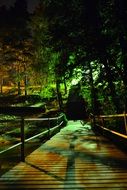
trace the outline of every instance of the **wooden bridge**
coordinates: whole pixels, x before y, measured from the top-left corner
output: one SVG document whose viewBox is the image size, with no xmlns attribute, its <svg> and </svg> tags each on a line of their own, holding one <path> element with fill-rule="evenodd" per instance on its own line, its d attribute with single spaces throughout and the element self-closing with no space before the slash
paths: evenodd
<svg viewBox="0 0 127 190">
<path fill-rule="evenodd" d="M 84 126 L 78 121 L 69 121 L 67 126 L 61 129 L 61 131 L 54 136 L 40 147 L 34 151 L 28 156 L 25 158 L 25 162 L 21 162 L 6 173 L 0 177 L 0 190 L 11 189 L 25 190 L 33 189 L 40 190 L 38 189 L 51 190 L 51 189 L 58 190 L 56 189 L 62 190 L 66 189 L 71 190 L 71 189 L 80 190 L 91 190 L 96 189 L 100 190 L 106 189 L 113 190 L 123 190 L 127 189 L 127 154 L 119 149 L 110 141 L 104 137 L 94 133 L 91 129 L 91 125 L 87 122 Z"/>
</svg>

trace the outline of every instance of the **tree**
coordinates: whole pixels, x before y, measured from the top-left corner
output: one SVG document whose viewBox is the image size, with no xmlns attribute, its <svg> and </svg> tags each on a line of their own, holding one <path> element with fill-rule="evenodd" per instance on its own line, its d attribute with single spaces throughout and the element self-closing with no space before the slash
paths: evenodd
<svg viewBox="0 0 127 190">
<path fill-rule="evenodd" d="M 115 14 L 115 15 L 117 19 L 117 25 L 115 25 L 116 29 L 117 38 L 119 41 L 121 54 L 121 58 L 122 72 L 121 71 L 122 75 L 122 77 L 121 75 L 124 84 L 125 92 L 124 94 L 125 98 L 125 111 L 127 111 L 127 94 L 126 96 L 127 92 L 127 63 L 126 65 L 127 57 L 127 37 L 126 32 L 127 34 L 127 28 L 126 24 L 127 20 L 127 2 L 125 0 L 119 1 L 121 0 L 115 0 L 114 4 Z"/>
<path fill-rule="evenodd" d="M 2 14 L 1 20 L 4 20 L 4 22 L 1 22 L 1 34 L 0 34 L 2 41 L 2 45 L 4 48 L 2 49 L 3 59 L 4 57 L 3 63 L 9 66 L 9 69 L 8 74 L 11 75 L 10 79 L 13 75 L 13 80 L 17 82 L 18 86 L 18 93 L 20 96 L 21 92 L 21 81 L 25 80 L 24 81 L 25 87 L 25 95 L 27 95 L 27 73 L 29 72 L 28 68 L 30 68 L 32 51 L 32 46 L 30 38 L 30 31 L 28 30 L 27 23 L 29 19 L 29 15 L 27 11 L 27 3 L 25 0 L 21 1 L 17 0 L 15 3 L 15 5 L 8 10 L 5 10 L 3 15 L 3 11 L 1 14 Z"/>
<path fill-rule="evenodd" d="M 59 83 L 72 76 L 72 74 L 75 68 L 83 68 L 85 73 L 89 70 L 89 79 L 91 87 L 91 92 L 93 99 L 93 113 L 95 111 L 96 106 L 97 108 L 99 95 L 103 96 L 103 101 L 106 96 L 108 96 L 109 102 L 111 98 L 111 107 L 115 107 L 111 110 L 118 113 L 122 111 L 123 107 L 122 106 L 123 102 L 120 98 L 120 93 L 118 90 L 118 81 L 116 75 L 121 82 L 122 80 L 126 89 L 126 66 L 125 62 L 126 58 L 126 24 L 126 4 L 127 4 L 125 0 L 110 0 L 106 1 L 96 0 L 95 1 L 89 0 L 84 1 L 82 0 L 77 1 L 73 0 L 68 1 L 66 0 L 59 1 L 57 0 L 42 0 L 40 6 L 41 4 L 42 10 L 41 15 L 38 15 L 40 20 L 39 25 L 43 27 L 43 19 L 46 20 L 46 24 L 48 27 L 45 32 L 43 31 L 44 36 L 41 39 L 41 43 L 43 43 L 48 32 L 48 38 L 46 38 L 47 46 L 51 48 L 53 52 L 60 54 L 59 63 L 55 64 L 56 71 Z M 69 64 L 70 55 L 74 55 L 75 59 L 73 63 Z M 94 78 L 94 70 L 98 71 L 98 67 L 100 72 L 96 78 Z M 100 92 L 100 82 L 104 93 Z M 91 66 L 92 61 L 97 66 L 95 67 Z M 118 27 L 117 20 L 120 22 Z M 39 30 L 34 32 L 38 34 Z M 96 92 L 98 93 L 94 93 L 96 88 Z"/>
</svg>

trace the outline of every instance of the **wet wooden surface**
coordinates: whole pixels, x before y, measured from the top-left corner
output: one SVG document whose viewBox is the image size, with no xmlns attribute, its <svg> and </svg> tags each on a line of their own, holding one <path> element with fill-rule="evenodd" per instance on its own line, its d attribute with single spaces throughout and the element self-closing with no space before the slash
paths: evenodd
<svg viewBox="0 0 127 190">
<path fill-rule="evenodd" d="M 82 126 L 80 121 L 69 121 L 67 126 L 64 128 L 57 134 L 27 157 L 25 163 L 21 162 L 0 178 L 0 189 L 4 190 L 7 189 L 27 189 L 25 190 L 34 189 L 38 190 L 41 189 L 49 190 L 52 189 L 56 190 L 59 189 L 65 189 L 72 190 L 70 189 L 81 190 L 91 190 L 96 189 L 100 190 L 106 189 L 113 190 L 123 190 L 127 189 L 127 154 L 118 149 L 112 142 L 103 137 L 93 133 L 89 124 Z"/>
</svg>

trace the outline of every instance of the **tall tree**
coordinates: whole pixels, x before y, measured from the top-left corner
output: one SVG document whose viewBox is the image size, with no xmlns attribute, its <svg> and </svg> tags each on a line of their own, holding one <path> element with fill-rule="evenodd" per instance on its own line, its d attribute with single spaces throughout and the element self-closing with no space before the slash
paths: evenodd
<svg viewBox="0 0 127 190">
<path fill-rule="evenodd" d="M 72 0 L 69 1 L 65 0 L 60 1 L 56 0 L 42 0 L 41 3 L 43 9 L 42 14 L 39 18 L 45 18 L 48 25 L 48 32 L 49 36 L 48 42 L 53 51 L 60 53 L 60 63 L 56 65 L 57 69 L 56 70 L 58 74 L 62 72 L 62 76 L 66 76 L 70 71 L 70 75 L 76 67 L 80 66 L 85 69 L 89 70 L 90 75 L 91 82 L 92 87 L 91 89 L 96 89 L 99 85 L 97 81 L 101 82 L 103 87 L 107 89 L 106 92 L 109 99 L 111 98 L 112 107 L 114 106 L 117 113 L 120 111 L 119 108 L 121 104 L 121 101 L 119 97 L 118 85 L 118 81 L 116 78 L 117 73 L 121 81 L 122 79 L 126 90 L 126 66 L 125 62 L 126 58 L 126 25 L 125 27 L 126 19 L 126 1 L 114 0 L 103 1 L 99 0 L 85 0 L 87 1 L 79 0 L 80 1 Z M 98 74 L 98 80 L 95 80 L 93 70 L 90 66 L 91 61 L 97 64 L 96 68 L 101 67 L 100 71 L 104 73 Z M 68 64 L 69 56 L 75 54 L 76 60 L 74 64 Z M 92 90 L 93 95 L 94 99 L 94 107 L 97 107 L 95 99 L 97 99 L 97 93 L 95 96 Z M 117 19 L 119 22 L 119 26 L 117 26 Z"/>
<path fill-rule="evenodd" d="M 2 45 L 4 48 L 3 54 L 4 60 L 4 65 L 9 65 L 10 68 L 9 71 L 14 78 L 15 78 L 18 84 L 18 94 L 21 94 L 20 82 L 24 80 L 25 88 L 25 94 L 27 94 L 26 87 L 26 73 L 29 71 L 25 69 L 30 67 L 29 66 L 31 63 L 31 51 L 32 47 L 30 37 L 30 32 L 27 26 L 27 23 L 29 19 L 29 15 L 27 9 L 27 4 L 26 0 L 21 1 L 17 0 L 14 5 L 14 6 L 9 9 L 10 10 L 5 11 L 0 20 L 4 19 L 4 22 L 1 23 L 1 33 L 0 33 L 2 41 Z M 15 73 L 10 71 L 13 70 L 13 72 L 15 68 Z M 14 74 L 13 76 L 12 73 Z"/>
<path fill-rule="evenodd" d="M 127 62 L 126 64 L 127 60 L 127 28 L 126 24 L 127 20 L 127 2 L 124 0 L 115 0 L 114 3 L 114 9 L 116 10 L 114 10 L 117 21 L 117 25 L 115 25 L 117 34 L 117 38 L 119 39 L 120 49 L 121 47 L 121 54 L 122 52 L 121 56 L 122 60 L 121 58 L 122 71 L 121 74 L 122 72 L 122 77 L 125 89 L 125 94 L 124 92 L 125 100 L 125 111 L 127 111 Z"/>
</svg>

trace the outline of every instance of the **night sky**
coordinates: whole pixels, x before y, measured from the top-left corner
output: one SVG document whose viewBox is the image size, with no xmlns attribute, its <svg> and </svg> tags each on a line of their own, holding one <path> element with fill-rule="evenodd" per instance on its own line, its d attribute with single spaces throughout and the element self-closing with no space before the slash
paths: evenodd
<svg viewBox="0 0 127 190">
<path fill-rule="evenodd" d="M 28 4 L 28 8 L 29 12 L 32 12 L 33 11 L 35 6 L 38 5 L 39 1 L 40 0 L 27 0 Z M 5 5 L 8 7 L 13 6 L 15 1 L 16 0 L 0 0 L 0 6 Z"/>
</svg>

